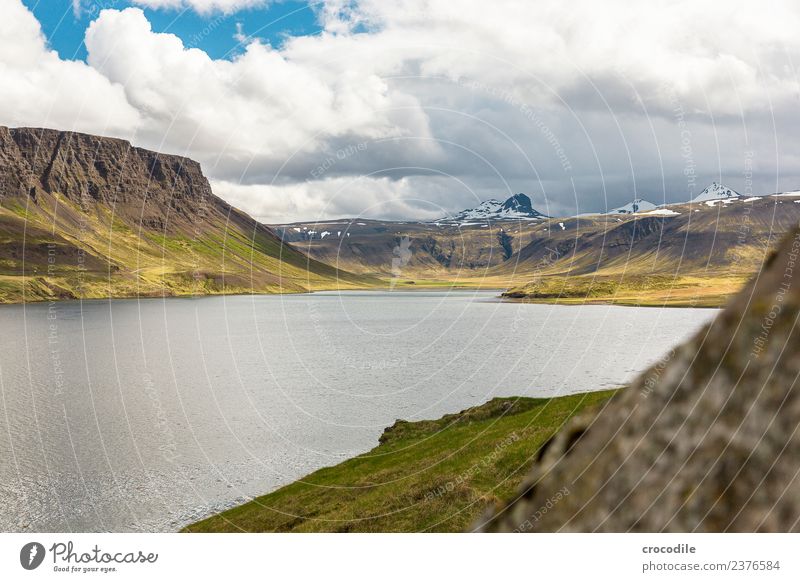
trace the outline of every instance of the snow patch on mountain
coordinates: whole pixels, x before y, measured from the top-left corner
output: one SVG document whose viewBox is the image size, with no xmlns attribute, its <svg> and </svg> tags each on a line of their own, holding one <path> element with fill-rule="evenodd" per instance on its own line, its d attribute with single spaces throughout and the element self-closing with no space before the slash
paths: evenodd
<svg viewBox="0 0 800 582">
<path fill-rule="evenodd" d="M 705 201 L 704 203 L 706 206 L 713 207 L 719 204 L 721 206 L 726 206 L 738 200 L 737 198 L 726 198 L 724 199 L 714 199 Z"/>
<path fill-rule="evenodd" d="M 641 198 L 637 198 L 630 203 L 620 207 L 611 210 L 606 214 L 631 214 L 639 212 L 645 212 L 657 209 L 657 205 Z"/>
<path fill-rule="evenodd" d="M 697 196 L 689 202 L 705 202 L 711 200 L 715 200 L 737 198 L 741 196 L 739 193 L 723 185 L 714 182 L 706 188 Z"/>
<path fill-rule="evenodd" d="M 642 213 L 646 215 L 669 216 L 675 216 L 681 214 L 669 208 L 656 208 L 656 209 Z"/>
</svg>

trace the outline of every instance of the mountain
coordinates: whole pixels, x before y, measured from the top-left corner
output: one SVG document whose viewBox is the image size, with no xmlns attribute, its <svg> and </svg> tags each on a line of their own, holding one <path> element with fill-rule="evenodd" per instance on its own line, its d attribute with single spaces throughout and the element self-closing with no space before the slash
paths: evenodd
<svg viewBox="0 0 800 582">
<path fill-rule="evenodd" d="M 694 203 L 710 201 L 710 200 L 731 199 L 741 197 L 739 193 L 723 185 L 714 182 L 706 188 L 697 196 L 690 201 Z"/>
<path fill-rule="evenodd" d="M 455 215 L 442 218 L 436 222 L 465 223 L 476 221 L 497 220 L 535 220 L 547 217 L 533 208 L 530 198 L 522 192 L 510 197 L 502 202 L 493 198 L 483 202 L 475 208 L 462 211 Z"/>
<path fill-rule="evenodd" d="M 636 198 L 630 203 L 620 207 L 610 210 L 605 214 L 631 214 L 639 212 L 645 212 L 655 210 L 659 206 L 641 198 Z"/>
<path fill-rule="evenodd" d="M 180 156 L 162 154 L 133 146 L 124 140 L 46 129 L 0 127 L 0 302 L 89 297 L 295 291 L 369 284 L 367 279 L 326 266 L 285 244 L 269 229 L 214 195 L 198 163 Z"/>
</svg>

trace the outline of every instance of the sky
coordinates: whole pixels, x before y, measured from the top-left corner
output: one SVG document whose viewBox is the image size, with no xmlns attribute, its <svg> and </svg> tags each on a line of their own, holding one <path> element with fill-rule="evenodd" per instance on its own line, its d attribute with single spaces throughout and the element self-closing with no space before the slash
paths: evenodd
<svg viewBox="0 0 800 582">
<path fill-rule="evenodd" d="M 0 0 L 0 121 L 1 125 L 46 127 L 126 138 L 136 145 L 198 159 L 217 194 L 266 223 L 345 217 L 428 220 L 523 191 L 540 211 L 553 216 L 602 211 L 642 198 L 658 204 L 688 200 L 714 180 L 749 195 L 800 189 L 800 154 L 796 145 L 800 127 L 800 6 L 790 1 L 771 2 L 767 11 L 740 0 L 721 3 L 710 0 L 631 2 L 482 0 L 328 0 L 311 4 L 293 0 Z"/>
</svg>

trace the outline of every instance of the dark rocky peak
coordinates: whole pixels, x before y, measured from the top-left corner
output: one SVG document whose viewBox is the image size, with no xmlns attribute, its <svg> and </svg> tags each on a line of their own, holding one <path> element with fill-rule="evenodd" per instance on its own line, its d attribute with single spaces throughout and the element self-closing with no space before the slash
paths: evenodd
<svg viewBox="0 0 800 582">
<path fill-rule="evenodd" d="M 473 221 L 492 220 L 527 220 L 544 218 L 546 216 L 533 208 L 530 198 L 522 192 L 510 197 L 503 202 L 495 199 L 486 200 L 476 207 L 465 210 L 453 216 L 440 219 L 441 222 L 469 223 Z"/>
<path fill-rule="evenodd" d="M 503 210 L 525 213 L 534 213 L 531 200 L 528 196 L 523 193 L 518 193 L 508 198 L 502 205 Z"/>
</svg>

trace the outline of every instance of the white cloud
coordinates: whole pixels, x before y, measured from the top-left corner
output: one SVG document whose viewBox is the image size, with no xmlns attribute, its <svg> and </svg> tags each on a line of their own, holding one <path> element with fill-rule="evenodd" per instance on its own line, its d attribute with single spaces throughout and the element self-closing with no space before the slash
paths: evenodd
<svg viewBox="0 0 800 582">
<path fill-rule="evenodd" d="M 430 0 L 410 0 L 399 4 L 373 0 L 362 0 L 355 4 L 341 0 L 327 3 L 323 15 L 326 27 L 346 31 L 353 22 L 377 32 L 368 36 L 347 34 L 338 44 L 307 38 L 296 44 L 314 52 L 322 41 L 327 47 L 387 72 L 394 67 L 414 65 L 419 73 L 456 79 L 465 77 L 525 95 L 554 98 L 577 85 L 585 89 L 589 81 L 630 85 L 648 102 L 668 107 L 666 86 L 694 107 L 738 114 L 740 105 L 768 109 L 767 91 L 774 98 L 797 97 L 797 76 L 781 67 L 790 65 L 800 46 L 800 7 L 789 1 L 770 3 L 770 10 L 754 14 L 752 4 L 742 0 L 727 2 L 724 12 L 715 1 L 676 2 L 667 0 L 636 4 L 621 0 L 577 0 L 567 5 L 558 0 L 541 0 L 534 5 L 516 0 L 499 0 L 489 5 L 478 0 L 454 2 Z M 354 52 L 355 45 L 374 49 Z"/>
<path fill-rule="evenodd" d="M 241 43 L 245 43 L 248 41 L 248 37 L 245 33 L 243 23 L 239 22 L 236 22 L 236 31 L 233 37 L 237 42 Z"/>
<path fill-rule="evenodd" d="M 385 177 L 356 176 L 352 177 L 338 177 L 280 185 L 247 185 L 224 181 L 212 181 L 213 190 L 236 206 L 249 209 L 255 218 L 274 223 L 290 222 L 300 220 L 309 221 L 348 217 L 401 219 L 412 215 L 422 219 L 432 220 L 448 214 L 447 199 L 449 192 L 422 182 L 414 178 L 404 178 L 393 180 Z"/>
<path fill-rule="evenodd" d="M 398 106 L 406 104 L 410 98 L 398 92 L 390 93 L 388 83 L 372 72 L 339 70 L 295 62 L 285 54 L 257 41 L 248 44 L 243 54 L 231 61 L 213 60 L 199 49 L 186 49 L 175 35 L 153 33 L 143 13 L 136 8 L 120 11 L 103 11 L 87 30 L 86 39 L 90 65 L 113 82 L 124 86 L 127 99 L 143 116 L 139 133 L 172 148 L 184 149 L 206 161 L 213 158 L 219 171 L 240 173 L 246 164 L 265 163 L 276 168 L 292 156 L 316 151 L 330 140 L 355 135 L 372 140 L 426 129 L 409 126 L 410 115 L 391 111 Z"/>
<path fill-rule="evenodd" d="M 48 49 L 38 21 L 18 0 L 0 0 L 0 104 L 0 123 L 12 126 L 50 126 L 68 129 L 74 128 L 98 133 L 131 136 L 139 123 L 139 112 L 128 104 L 121 86 L 115 84 L 93 68 L 81 62 L 61 60 L 55 52 Z"/>
<path fill-rule="evenodd" d="M 243 9 L 264 6 L 268 3 L 268 0 L 133 0 L 133 3 L 147 8 L 160 9 L 182 9 L 187 8 L 192 9 L 202 14 L 207 14 L 211 12 L 218 11 L 225 13 L 232 13 Z"/>
<path fill-rule="evenodd" d="M 748 1 L 731 0 L 722 11 L 714 1 L 637 3 L 543 0 L 534 4 L 512 0 L 485 1 L 407 0 L 399 4 L 375 0 L 327 0 L 318 11 L 324 31 L 316 36 L 289 38 L 279 50 L 253 39 L 234 60 L 214 60 L 201 50 L 186 48 L 175 35 L 154 32 L 140 9 L 103 10 L 85 33 L 89 64 L 60 60 L 46 45 L 35 20 L 18 0 L 0 0 L 0 93 L 3 123 L 59 126 L 115 134 L 134 134 L 138 144 L 199 159 L 221 193 L 256 215 L 283 220 L 325 211 L 338 215 L 384 199 L 387 217 L 405 211 L 428 217 L 424 204 L 401 202 L 414 192 L 452 210 L 473 202 L 475 193 L 500 196 L 517 190 L 544 197 L 552 209 L 594 210 L 630 202 L 634 191 L 656 201 L 686 198 L 690 165 L 701 181 L 721 177 L 734 188 L 745 170 L 745 150 L 754 150 L 753 168 L 764 189 L 780 189 L 782 181 L 800 179 L 800 160 L 795 153 L 800 85 L 795 65 L 800 59 L 800 6 L 778 1 L 758 13 Z M 229 12 L 256 4 L 255 0 L 139 0 L 143 6 Z M 358 144 L 367 147 L 339 160 L 336 153 Z M 336 160 L 319 178 L 313 171 L 332 157 Z M 362 174 L 370 176 L 339 192 L 339 186 Z"/>
</svg>

